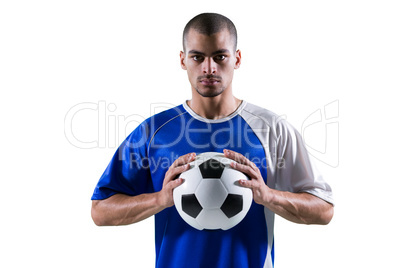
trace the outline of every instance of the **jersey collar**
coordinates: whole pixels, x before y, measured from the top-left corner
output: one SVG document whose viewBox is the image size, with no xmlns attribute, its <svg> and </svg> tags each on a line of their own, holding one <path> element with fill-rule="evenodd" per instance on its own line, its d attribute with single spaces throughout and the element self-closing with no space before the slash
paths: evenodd
<svg viewBox="0 0 402 268">
<path fill-rule="evenodd" d="M 183 104 L 184 109 L 194 118 L 200 121 L 202 121 L 208 123 L 220 123 L 225 122 L 230 120 L 236 116 L 243 110 L 247 103 L 243 100 L 242 102 L 234 112 L 226 117 L 218 119 L 208 119 L 196 114 L 188 105 L 186 100 Z"/>
</svg>

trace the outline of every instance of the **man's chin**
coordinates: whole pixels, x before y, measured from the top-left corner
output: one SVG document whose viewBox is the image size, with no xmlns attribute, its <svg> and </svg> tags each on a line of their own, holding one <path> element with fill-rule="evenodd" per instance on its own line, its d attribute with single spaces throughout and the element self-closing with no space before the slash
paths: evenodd
<svg viewBox="0 0 402 268">
<path fill-rule="evenodd" d="M 218 89 L 214 88 L 216 89 L 209 88 L 203 89 L 196 88 L 197 93 L 203 97 L 207 98 L 211 98 L 216 97 L 220 95 L 224 92 L 224 89 L 222 88 Z"/>
</svg>

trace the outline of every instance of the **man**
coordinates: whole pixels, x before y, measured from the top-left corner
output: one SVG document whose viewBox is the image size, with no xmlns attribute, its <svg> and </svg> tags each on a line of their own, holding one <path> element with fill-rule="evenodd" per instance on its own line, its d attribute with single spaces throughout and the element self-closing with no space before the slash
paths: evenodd
<svg viewBox="0 0 402 268">
<path fill-rule="evenodd" d="M 286 122 L 271 112 L 238 99 L 232 93 L 233 72 L 241 65 L 241 52 L 237 48 L 237 35 L 235 27 L 229 19 L 219 14 L 205 13 L 195 17 L 186 25 L 183 35 L 183 50 L 180 54 L 181 67 L 187 71 L 192 91 L 192 99 L 183 104 L 147 119 L 130 134 L 117 151 L 98 183 L 93 195 L 92 216 L 96 225 L 123 225 L 135 223 L 155 214 L 156 267 L 253 267 L 273 267 L 274 254 L 273 231 L 274 215 L 277 214 L 293 222 L 309 224 L 326 224 L 330 222 L 333 212 L 331 189 L 313 167 L 300 135 Z M 209 151 L 224 152 L 225 156 L 235 160 L 234 168 L 247 174 L 252 180 L 239 181 L 240 185 L 252 189 L 254 201 L 245 218 L 236 226 L 228 230 L 199 231 L 186 224 L 180 217 L 173 205 L 173 190 L 184 181 L 177 176 L 190 168 L 188 162 L 194 161 L 196 154 Z"/>
</svg>

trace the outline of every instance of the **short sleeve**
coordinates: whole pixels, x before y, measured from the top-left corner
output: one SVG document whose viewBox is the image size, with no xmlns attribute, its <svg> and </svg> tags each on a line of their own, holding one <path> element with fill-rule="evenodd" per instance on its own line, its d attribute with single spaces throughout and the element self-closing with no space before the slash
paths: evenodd
<svg viewBox="0 0 402 268">
<path fill-rule="evenodd" d="M 297 193 L 302 192 L 306 192 L 316 196 L 332 204 L 333 204 L 332 190 L 328 183 L 326 183 L 321 175 L 314 165 L 305 147 L 301 136 L 290 124 L 283 120 L 279 122 L 276 127 L 277 139 L 277 167 L 275 180 L 276 182 L 276 189 L 283 191 L 287 191 Z"/>
<path fill-rule="evenodd" d="M 115 153 L 109 164 L 96 185 L 94 192 L 91 199 L 94 200 L 103 200 L 115 194 L 120 193 L 132 196 L 152 192 L 153 190 L 151 176 L 149 170 L 149 166 L 147 162 L 147 143 L 149 132 L 146 122 L 143 122 L 128 136 Z"/>
</svg>

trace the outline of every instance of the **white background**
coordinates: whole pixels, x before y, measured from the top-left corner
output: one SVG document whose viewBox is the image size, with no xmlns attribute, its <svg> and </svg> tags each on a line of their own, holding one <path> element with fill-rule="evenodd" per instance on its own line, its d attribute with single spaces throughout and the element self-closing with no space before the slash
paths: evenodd
<svg viewBox="0 0 402 268">
<path fill-rule="evenodd" d="M 401 104 L 397 94 L 402 88 L 402 29 L 401 5 L 398 1 L 274 1 L 179 1 L 2 1 L 0 5 L 1 173 L 0 195 L 1 213 L 0 243 L 2 248 L 0 267 L 112 267 L 154 267 L 153 218 L 132 226 L 120 227 L 96 227 L 90 217 L 91 195 L 98 180 L 123 137 L 131 132 L 142 119 L 165 107 L 177 105 L 190 98 L 190 89 L 186 74 L 179 66 L 182 30 L 189 19 L 202 12 L 219 12 L 231 18 L 237 26 L 243 59 L 241 68 L 235 72 L 234 91 L 236 96 L 285 116 L 300 132 L 304 121 L 313 113 L 329 104 L 335 115 L 325 133 L 325 120 L 306 131 L 306 142 L 319 151 L 317 164 L 334 191 L 336 203 L 334 220 L 327 226 L 307 226 L 294 224 L 277 217 L 275 226 L 276 268 L 293 267 L 401 267 L 399 242 L 401 238 L 400 194 Z M 71 110 L 81 104 L 98 109 L 78 112 L 71 118 Z M 83 149 L 77 140 L 95 148 Z M 76 140 L 72 140 L 68 133 L 73 133 Z M 65 130 L 65 118 L 70 119 Z"/>
</svg>

